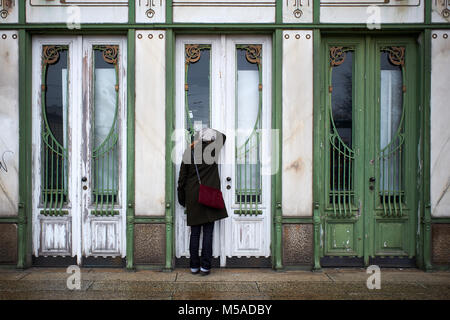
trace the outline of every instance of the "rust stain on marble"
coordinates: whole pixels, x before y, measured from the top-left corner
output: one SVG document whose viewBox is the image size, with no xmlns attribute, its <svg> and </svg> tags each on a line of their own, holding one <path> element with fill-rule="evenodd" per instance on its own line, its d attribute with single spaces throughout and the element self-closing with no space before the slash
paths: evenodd
<svg viewBox="0 0 450 320">
<path fill-rule="evenodd" d="M 296 172 L 301 172 L 303 169 L 303 161 L 301 157 L 299 157 L 289 165 L 286 168 L 286 170 L 294 170 Z"/>
</svg>

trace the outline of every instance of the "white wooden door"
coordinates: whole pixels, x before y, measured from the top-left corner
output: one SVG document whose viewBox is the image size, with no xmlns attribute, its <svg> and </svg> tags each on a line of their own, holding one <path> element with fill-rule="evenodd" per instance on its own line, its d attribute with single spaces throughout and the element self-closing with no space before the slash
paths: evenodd
<svg viewBox="0 0 450 320">
<path fill-rule="evenodd" d="M 226 266 L 226 257 L 270 257 L 271 226 L 270 199 L 270 164 L 263 159 L 270 159 L 271 137 L 271 38 L 264 36 L 223 36 L 185 36 L 177 38 L 176 49 L 176 126 L 178 134 L 176 136 L 176 179 L 178 179 L 179 165 L 182 154 L 190 137 L 185 131 L 190 129 L 196 131 L 202 127 L 211 127 L 225 133 L 227 137 L 225 145 L 220 157 L 220 165 L 221 187 L 229 217 L 215 223 L 213 242 L 213 257 L 220 257 L 221 266 Z M 186 216 L 184 208 L 177 204 L 176 209 L 176 257 L 189 257 L 189 242 L 190 228 L 186 226 Z"/>
<path fill-rule="evenodd" d="M 77 263 L 81 265 L 82 257 L 94 256 L 113 257 L 125 257 L 125 223 L 126 125 L 126 81 L 126 42 L 124 38 L 114 37 L 92 37 L 72 36 L 68 37 L 37 37 L 33 39 L 33 255 L 38 256 L 64 256 L 77 257 Z"/>
</svg>

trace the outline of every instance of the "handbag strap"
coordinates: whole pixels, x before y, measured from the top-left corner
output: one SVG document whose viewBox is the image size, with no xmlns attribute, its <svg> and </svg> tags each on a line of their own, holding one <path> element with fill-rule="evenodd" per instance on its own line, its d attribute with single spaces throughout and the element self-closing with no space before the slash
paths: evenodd
<svg viewBox="0 0 450 320">
<path fill-rule="evenodd" d="M 201 184 L 201 181 L 197 166 L 195 162 L 195 159 L 193 151 L 191 149 L 191 152 L 193 159 L 194 164 L 197 176 L 199 184 Z"/>
</svg>

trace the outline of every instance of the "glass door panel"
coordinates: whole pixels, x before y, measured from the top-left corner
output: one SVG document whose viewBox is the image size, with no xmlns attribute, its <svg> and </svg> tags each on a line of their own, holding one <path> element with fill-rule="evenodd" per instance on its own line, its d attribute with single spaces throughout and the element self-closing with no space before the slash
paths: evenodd
<svg viewBox="0 0 450 320">
<path fill-rule="evenodd" d="M 236 97 L 237 101 L 236 110 L 236 149 L 235 153 L 236 173 L 236 201 L 239 205 L 239 211 L 242 213 L 246 212 L 256 214 L 258 209 L 258 205 L 261 201 L 261 160 L 260 162 L 261 151 L 260 140 L 262 99 L 261 94 L 261 45 L 238 45 L 236 48 L 237 66 L 236 74 L 237 80 Z"/>
<path fill-rule="evenodd" d="M 380 144 L 380 161 L 379 165 L 380 171 L 379 178 L 380 198 L 384 211 L 385 215 L 391 214 L 402 215 L 403 189 L 402 175 L 404 175 L 403 170 L 403 160 L 402 149 L 404 148 L 403 113 L 403 87 L 403 72 L 401 63 L 391 59 L 393 53 L 392 48 L 383 48 L 380 54 Z M 399 52 L 403 52 L 404 48 L 399 48 Z"/>
<path fill-rule="evenodd" d="M 185 71 L 186 82 L 185 89 L 185 103 L 187 108 L 186 113 L 186 128 L 191 132 L 198 131 L 202 128 L 206 128 L 210 127 L 211 121 L 211 83 L 210 79 L 211 73 L 211 45 L 191 44 L 186 44 L 185 47 L 186 60 L 185 65 L 186 70 Z"/>
<path fill-rule="evenodd" d="M 354 67 L 354 49 L 341 47 L 330 47 L 331 63 L 331 85 L 329 88 L 331 101 L 329 142 L 330 144 L 330 202 L 333 207 L 333 216 L 351 216 L 355 210 L 354 185 L 353 181 L 355 153 L 353 147 L 353 123 Z"/>
<path fill-rule="evenodd" d="M 67 107 L 68 59 L 68 46 L 48 45 L 42 47 L 42 82 L 41 91 L 42 95 L 41 152 L 41 202 L 43 209 L 42 214 L 46 215 L 67 214 L 67 210 L 63 212 L 63 206 L 67 204 L 68 197 L 67 138 L 68 111 Z"/>
<path fill-rule="evenodd" d="M 93 179 L 92 198 L 95 208 L 96 214 L 101 214 L 103 210 L 109 210 L 109 214 L 114 214 L 113 207 L 117 202 L 119 169 L 118 163 L 119 159 L 118 147 L 119 131 L 117 120 L 118 116 L 118 93 L 119 89 L 118 74 L 118 46 L 94 46 L 93 50 L 94 56 L 93 65 L 94 63 L 94 88 L 93 93 L 94 99 L 93 110 L 93 139 L 92 162 L 92 181 Z"/>
</svg>

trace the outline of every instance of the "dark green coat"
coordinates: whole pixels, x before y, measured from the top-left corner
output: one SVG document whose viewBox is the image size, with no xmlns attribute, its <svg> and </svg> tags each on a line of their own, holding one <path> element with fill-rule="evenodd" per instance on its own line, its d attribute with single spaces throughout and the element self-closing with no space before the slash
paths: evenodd
<svg viewBox="0 0 450 320">
<path fill-rule="evenodd" d="M 200 177 L 201 183 L 204 185 L 220 189 L 220 180 L 217 161 L 220 150 L 219 144 L 213 142 L 209 144 L 200 143 L 193 148 L 188 148 L 184 153 L 179 175 L 177 191 L 179 204 L 186 208 L 188 226 L 198 225 L 214 221 L 228 217 L 226 209 L 219 209 L 208 207 L 198 203 L 199 188 L 199 184 L 193 160 L 194 160 L 192 152 L 201 145 L 202 152 L 195 150 L 195 158 Z M 208 153 L 213 155 L 215 161 L 211 165 L 209 159 L 205 164 L 205 159 L 201 156 Z M 222 134 L 223 138 L 223 144 L 225 141 L 225 135 Z"/>
</svg>

